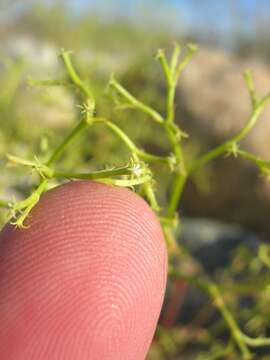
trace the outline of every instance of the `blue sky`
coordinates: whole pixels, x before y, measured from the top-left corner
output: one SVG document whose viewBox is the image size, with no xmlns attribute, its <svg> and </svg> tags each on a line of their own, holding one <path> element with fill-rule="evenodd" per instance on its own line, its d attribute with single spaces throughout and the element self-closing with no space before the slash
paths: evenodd
<svg viewBox="0 0 270 360">
<path fill-rule="evenodd" d="M 143 0 L 68 0 L 73 8 L 79 11 L 86 8 L 90 9 L 98 9 L 100 14 L 106 16 L 110 15 L 112 16 L 119 15 L 123 17 L 130 17 L 135 16 L 139 17 L 143 14 L 142 10 L 143 6 L 152 6 L 152 18 L 159 18 L 164 12 L 172 14 L 177 26 L 177 18 L 180 26 L 197 27 L 214 28 L 218 30 L 223 31 L 228 28 L 229 29 L 233 26 L 237 26 L 246 32 L 252 32 L 256 23 L 256 18 L 259 14 L 263 15 L 266 12 L 270 13 L 270 0 L 262 0 L 258 1 L 254 0 Z M 235 12 L 238 15 L 234 16 Z"/>
<path fill-rule="evenodd" d="M 256 27 L 260 24 L 261 19 L 264 19 L 265 23 L 270 22 L 270 0 L 262 0 L 258 1 L 254 0 L 62 0 L 69 8 L 76 12 L 90 12 L 94 11 L 104 18 L 113 18 L 119 16 L 125 18 L 129 21 L 135 21 L 143 23 L 151 22 L 156 22 L 160 26 L 169 27 L 177 30 L 190 29 L 198 30 L 202 29 L 202 32 L 215 33 L 225 37 L 236 29 L 241 32 L 252 36 L 256 31 Z M 54 4 L 58 0 L 31 0 L 23 2 L 18 1 L 2 0 L 7 3 L 6 8 L 12 8 L 14 4 L 20 7 L 25 6 L 30 3 L 37 3 L 41 1 Z M 269 19 L 265 16 L 269 14 Z"/>
</svg>

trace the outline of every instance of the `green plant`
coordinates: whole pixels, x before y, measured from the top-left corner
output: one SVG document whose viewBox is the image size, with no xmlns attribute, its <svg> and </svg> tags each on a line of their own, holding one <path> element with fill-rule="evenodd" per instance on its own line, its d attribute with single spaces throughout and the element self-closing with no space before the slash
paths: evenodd
<svg viewBox="0 0 270 360">
<path fill-rule="evenodd" d="M 175 121 L 175 95 L 179 78 L 197 49 L 196 45 L 188 44 L 183 56 L 180 46 L 175 44 L 170 60 L 162 49 L 158 51 L 157 58 L 161 65 L 167 85 L 166 108 L 165 116 L 133 95 L 112 76 L 108 87 L 117 98 L 119 109 L 132 109 L 144 113 L 149 120 L 160 126 L 168 141 L 169 149 L 167 155 L 161 156 L 140 149 L 122 129 L 114 122 L 100 115 L 95 96 L 87 81 L 82 80 L 72 63 L 70 52 L 62 50 L 60 55 L 66 75 L 61 79 L 51 80 L 30 80 L 30 85 L 51 86 L 64 86 L 70 90 L 79 104 L 78 122 L 52 153 L 49 148 L 45 153 L 32 159 L 26 159 L 13 155 L 8 155 L 8 163 L 13 166 L 22 166 L 31 169 L 38 180 L 38 184 L 23 201 L 12 201 L 0 200 L 0 207 L 7 209 L 9 219 L 16 226 L 23 228 L 27 226 L 27 218 L 41 196 L 50 186 L 54 186 L 64 179 L 85 179 L 98 181 L 119 186 L 131 187 L 147 200 L 159 218 L 162 226 L 167 244 L 171 262 L 168 276 L 181 278 L 203 290 L 209 297 L 222 316 L 230 332 L 230 340 L 226 352 L 239 351 L 243 359 L 251 359 L 253 355 L 250 348 L 270 345 L 270 339 L 262 336 L 255 338 L 250 337 L 244 334 L 225 302 L 220 287 L 209 279 L 203 274 L 198 278 L 185 273 L 174 264 L 174 259 L 181 257 L 181 250 L 175 241 L 175 230 L 179 225 L 178 208 L 185 185 L 189 177 L 196 171 L 212 160 L 223 155 L 230 156 L 239 156 L 255 164 L 263 174 L 270 176 L 270 162 L 261 159 L 256 156 L 241 149 L 240 143 L 254 127 L 261 113 L 270 99 L 270 93 L 260 99 L 256 94 L 250 71 L 245 72 L 244 76 L 251 99 L 251 114 L 244 126 L 237 134 L 227 141 L 206 153 L 191 161 L 187 161 L 184 144 L 188 136 Z M 63 170 L 59 161 L 75 138 L 97 125 L 107 128 L 121 141 L 130 153 L 130 161 L 126 164 L 89 172 L 78 172 L 74 170 Z M 168 200 L 165 204 L 160 205 L 156 195 L 155 171 L 152 167 L 155 163 L 161 164 L 167 168 L 171 179 Z M 262 262 L 269 268 L 269 248 L 264 244 L 260 250 L 259 256 Z M 215 349 L 213 358 L 221 357 L 225 350 Z"/>
</svg>

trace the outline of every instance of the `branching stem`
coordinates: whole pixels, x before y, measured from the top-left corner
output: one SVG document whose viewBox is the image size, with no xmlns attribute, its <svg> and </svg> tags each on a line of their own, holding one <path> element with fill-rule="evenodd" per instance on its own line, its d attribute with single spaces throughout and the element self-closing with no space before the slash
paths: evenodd
<svg viewBox="0 0 270 360">
<path fill-rule="evenodd" d="M 232 314 L 225 303 L 221 293 L 218 286 L 206 280 L 202 280 L 194 277 L 184 275 L 179 271 L 170 267 L 169 273 L 172 277 L 181 278 L 185 279 L 188 283 L 192 284 L 197 287 L 204 291 L 212 300 L 214 305 L 218 309 L 229 329 L 232 337 L 235 343 L 238 347 L 242 355 L 243 359 L 252 359 L 252 354 L 247 346 L 253 347 L 257 347 L 266 346 L 270 345 L 270 338 L 258 337 L 260 338 L 252 338 L 246 335 L 241 331 Z"/>
<path fill-rule="evenodd" d="M 114 123 L 104 118 L 95 118 L 93 123 L 102 123 L 112 130 L 114 134 L 118 136 L 118 137 L 126 146 L 131 152 L 131 153 L 135 154 L 142 160 L 144 160 L 148 162 L 155 162 L 164 163 L 168 165 L 173 161 L 171 157 L 159 156 L 152 154 L 146 152 L 142 150 L 137 148 L 137 147 L 127 134 L 118 126 Z"/>
<path fill-rule="evenodd" d="M 155 110 L 149 106 L 140 101 L 124 88 L 117 80 L 112 77 L 109 83 L 110 86 L 114 89 L 131 105 L 136 109 L 137 109 L 148 115 L 156 122 L 161 124 L 164 120 L 162 116 Z"/>
<path fill-rule="evenodd" d="M 75 70 L 70 57 L 71 52 L 66 50 L 62 49 L 60 55 L 62 59 L 66 69 L 68 75 L 72 83 L 80 90 L 82 94 L 84 99 L 88 99 L 92 105 L 92 109 L 94 112 L 95 106 L 95 100 L 93 95 L 92 92 L 87 84 L 81 80 L 81 79 Z"/>
<path fill-rule="evenodd" d="M 189 164 L 188 169 L 188 175 L 191 175 L 193 172 L 209 162 L 209 161 L 213 160 L 223 154 L 226 154 L 233 146 L 237 146 L 238 143 L 246 137 L 255 125 L 261 113 L 270 99 L 270 93 L 264 97 L 264 98 L 257 102 L 255 106 L 252 110 L 252 112 L 248 120 L 243 128 L 234 137 L 213 149 L 200 157 Z"/>
<path fill-rule="evenodd" d="M 108 84 L 117 93 L 124 102 L 121 106 L 139 110 L 162 127 L 170 145 L 170 156 L 155 155 L 138 148 L 127 134 L 117 125 L 108 119 L 96 116 L 96 104 L 94 96 L 87 82 L 83 81 L 75 69 L 71 60 L 70 52 L 62 50 L 60 55 L 66 71 L 66 80 L 31 80 L 29 85 L 56 86 L 70 86 L 79 92 L 81 112 L 79 122 L 55 149 L 44 164 L 40 163 L 37 157 L 32 160 L 25 160 L 12 155 L 7 156 L 11 164 L 29 167 L 35 170 L 40 176 L 40 181 L 37 187 L 27 198 L 12 205 L 4 200 L 0 200 L 0 207 L 11 209 L 14 224 L 20 227 L 25 227 L 24 223 L 30 212 L 39 200 L 42 193 L 46 191 L 49 181 L 53 179 L 75 179 L 96 180 L 108 184 L 131 187 L 139 184 L 139 191 L 148 201 L 151 207 L 158 215 L 162 225 L 170 254 L 178 256 L 179 252 L 174 234 L 175 227 L 179 225 L 177 210 L 187 180 L 194 172 L 210 161 L 224 154 L 239 156 L 256 164 L 263 173 L 270 175 L 270 162 L 261 159 L 255 155 L 239 148 L 239 143 L 248 135 L 255 125 L 261 113 L 270 99 L 270 93 L 260 99 L 256 95 L 252 77 L 249 71 L 244 74 L 251 101 L 252 109 L 251 114 L 244 126 L 235 136 L 187 164 L 186 163 L 181 139 L 188 136 L 175 121 L 175 99 L 178 79 L 197 49 L 193 44 L 188 45 L 184 54 L 180 59 L 181 51 L 180 46 L 176 44 L 169 60 L 162 49 L 158 52 L 157 57 L 161 65 L 167 83 L 166 114 L 162 115 L 152 107 L 139 100 L 121 85 L 113 76 Z M 73 140 L 89 127 L 101 123 L 116 135 L 130 152 L 131 158 L 130 163 L 124 166 L 84 173 L 55 169 L 55 164 Z M 176 278 L 181 278 L 203 290 L 209 297 L 222 316 L 230 332 L 233 342 L 233 346 L 237 347 L 243 358 L 247 360 L 253 358 L 249 347 L 256 347 L 270 345 L 270 339 L 261 337 L 255 339 L 243 334 L 222 296 L 221 289 L 211 281 L 182 274 L 177 268 L 169 268 L 169 275 Z M 154 190 L 154 183 L 148 163 L 159 163 L 167 165 L 171 171 L 172 179 L 172 184 L 168 202 L 161 212 Z M 270 269 L 270 260 L 269 249 L 268 245 L 262 245 L 259 250 L 259 259 Z M 219 357 L 221 353 L 216 351 L 215 358 Z"/>
</svg>

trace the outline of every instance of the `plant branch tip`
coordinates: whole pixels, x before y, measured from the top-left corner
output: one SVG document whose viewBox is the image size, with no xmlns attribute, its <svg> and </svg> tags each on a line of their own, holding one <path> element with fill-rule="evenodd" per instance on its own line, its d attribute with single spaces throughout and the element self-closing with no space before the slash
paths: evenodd
<svg viewBox="0 0 270 360">
<path fill-rule="evenodd" d="M 63 48 L 61 48 L 60 51 L 59 56 L 68 56 L 73 54 L 75 52 L 72 50 L 67 50 Z"/>
<path fill-rule="evenodd" d="M 158 61 L 161 57 L 165 57 L 165 50 L 160 48 L 160 50 L 159 48 L 156 54 L 156 59 L 158 59 Z"/>
<path fill-rule="evenodd" d="M 108 84 L 108 86 L 112 86 L 116 81 L 115 75 L 116 74 L 112 73 L 111 72 Z"/>
<path fill-rule="evenodd" d="M 178 43 L 180 42 L 174 41 L 172 43 L 174 50 L 176 50 L 180 52 L 181 49 L 181 45 Z"/>
<path fill-rule="evenodd" d="M 40 176 L 42 178 L 46 178 L 48 179 L 52 177 L 52 170 L 46 165 L 42 164 L 36 156 L 34 156 L 34 160 L 28 160 L 9 154 L 7 154 L 8 164 L 7 162 L 7 167 L 11 167 L 22 166 L 30 167 L 31 169 L 36 171 Z"/>
<path fill-rule="evenodd" d="M 198 45 L 194 43 L 189 43 L 187 44 L 187 48 L 190 52 L 194 53 L 198 51 L 199 49 Z"/>
</svg>

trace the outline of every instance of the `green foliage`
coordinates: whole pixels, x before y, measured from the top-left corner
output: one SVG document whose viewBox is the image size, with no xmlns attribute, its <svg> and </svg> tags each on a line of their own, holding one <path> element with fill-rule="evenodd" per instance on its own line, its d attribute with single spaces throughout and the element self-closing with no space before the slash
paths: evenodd
<svg viewBox="0 0 270 360">
<path fill-rule="evenodd" d="M 187 153 L 185 143 L 189 141 L 188 136 L 175 121 L 175 103 L 176 89 L 179 78 L 197 49 L 195 45 L 190 44 L 183 50 L 176 44 L 169 58 L 163 50 L 159 50 L 156 58 L 159 62 L 165 78 L 166 88 L 165 101 L 157 109 L 128 89 L 112 75 L 103 97 L 99 84 L 95 87 L 93 82 L 83 78 L 74 66 L 70 52 L 62 50 L 60 56 L 63 71 L 59 71 L 60 76 L 56 79 L 31 80 L 28 84 L 46 88 L 57 87 L 63 88 L 74 98 L 74 123 L 71 128 L 64 127 L 65 136 L 61 137 L 62 129 L 53 136 L 44 133 L 47 126 L 42 127 L 37 142 L 35 132 L 27 138 L 27 146 L 24 130 L 20 130 L 25 118 L 17 121 L 18 113 L 13 114 L 14 123 L 2 124 L 1 137 L 5 140 L 11 130 L 19 132 L 16 141 L 3 143 L 2 153 L 8 152 L 8 164 L 13 168 L 9 178 L 17 179 L 17 175 L 22 175 L 24 191 L 20 191 L 20 187 L 11 182 L 11 187 L 25 197 L 18 201 L 12 198 L 0 200 L 0 207 L 4 208 L 9 219 L 16 226 L 22 228 L 27 226 L 27 217 L 44 192 L 68 179 L 88 179 L 131 188 L 146 199 L 159 218 L 164 231 L 170 257 L 169 278 L 181 278 L 205 292 L 222 317 L 222 323 L 229 330 L 229 342 L 218 340 L 209 332 L 202 333 L 199 339 L 210 348 L 207 354 L 200 352 L 198 359 L 220 359 L 226 354 L 227 358 L 253 359 L 252 348 L 270 346 L 270 339 L 264 336 L 268 324 L 265 320 L 269 315 L 266 303 L 270 299 L 268 286 L 265 281 L 256 294 L 256 303 L 250 317 L 241 313 L 237 317 L 237 291 L 223 273 L 226 284 L 232 286 L 229 290 L 207 277 L 203 272 L 195 276 L 184 272 L 176 264 L 175 259 L 183 259 L 183 248 L 179 248 L 175 240 L 175 229 L 179 226 L 178 209 L 187 180 L 196 171 L 212 160 L 225 155 L 242 157 L 258 166 L 262 173 L 269 175 L 270 167 L 269 163 L 241 149 L 240 144 L 253 128 L 270 98 L 269 93 L 261 98 L 257 97 L 250 72 L 244 74 L 251 101 L 251 113 L 242 129 L 231 139 L 204 154 L 200 154 L 194 159 L 190 159 Z M 151 124 L 146 131 L 148 137 L 155 128 L 161 138 L 160 143 L 164 151 L 160 154 L 142 148 L 141 144 L 137 145 L 136 125 L 127 126 L 126 115 L 119 115 L 120 120 L 111 120 L 111 116 L 115 117 L 119 110 L 127 110 L 131 119 L 133 111 L 146 124 Z M 157 334 L 162 353 L 174 352 L 179 346 L 179 332 L 168 332 L 161 328 Z M 262 277 L 260 270 L 264 267 L 269 277 L 269 248 L 263 244 L 249 271 L 252 277 Z M 13 70 L 18 71 L 15 63 L 6 89 L 10 89 L 7 95 L 3 96 L 2 118 L 7 118 L 13 108 L 10 103 L 14 98 L 15 91 L 19 83 L 19 76 L 13 79 Z M 168 181 L 159 183 L 159 169 L 165 173 Z M 161 198 L 157 194 L 157 189 L 166 187 Z M 114 153 L 116 165 L 111 165 L 110 153 Z M 24 169 L 30 169 L 33 175 L 30 180 Z M 241 255 L 235 264 L 241 264 Z M 252 336 L 245 335 L 244 331 L 248 331 Z M 79 138 L 81 146 L 75 145 Z M 112 99 L 116 105 L 113 110 Z M 103 168 L 99 168 L 102 159 Z M 187 342 L 196 340 L 188 338 Z M 241 285 L 245 290 L 248 286 Z M 243 267 L 247 267 L 245 261 Z"/>
</svg>

